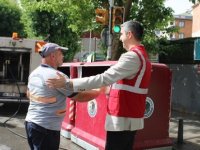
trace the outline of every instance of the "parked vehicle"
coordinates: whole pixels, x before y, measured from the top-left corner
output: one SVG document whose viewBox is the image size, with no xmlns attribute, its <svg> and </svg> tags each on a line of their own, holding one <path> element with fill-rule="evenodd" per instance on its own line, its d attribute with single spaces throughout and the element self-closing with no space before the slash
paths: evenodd
<svg viewBox="0 0 200 150">
<path fill-rule="evenodd" d="M 16 32 L 13 37 L 0 37 L 0 103 L 7 102 L 18 102 L 19 100 L 23 102 L 28 102 L 28 100 L 26 96 L 27 85 L 28 81 L 28 77 L 31 71 L 37 67 L 40 63 L 40 56 L 38 55 L 38 51 L 45 42 L 36 40 L 18 38 L 16 34 Z"/>
</svg>

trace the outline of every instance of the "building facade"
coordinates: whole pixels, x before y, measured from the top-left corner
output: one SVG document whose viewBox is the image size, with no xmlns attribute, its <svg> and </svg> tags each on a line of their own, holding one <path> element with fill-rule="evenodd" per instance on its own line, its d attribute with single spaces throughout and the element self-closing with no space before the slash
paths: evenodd
<svg viewBox="0 0 200 150">
<path fill-rule="evenodd" d="M 192 37 L 200 37 L 200 18 L 199 20 L 200 12 L 200 3 L 198 3 L 194 5 L 193 8 L 192 12 L 193 18 L 192 33 Z"/>
<path fill-rule="evenodd" d="M 179 31 L 173 34 L 170 38 L 173 39 L 181 39 L 185 38 L 192 37 L 192 29 L 193 19 L 192 15 L 190 11 L 187 11 L 187 12 L 177 15 L 173 16 L 175 17 L 175 26 L 179 28 Z"/>
<path fill-rule="evenodd" d="M 174 15 L 174 21 L 170 22 L 169 21 L 168 28 L 174 27 L 178 27 L 178 31 L 170 34 L 165 31 L 155 30 L 155 34 L 159 37 L 165 37 L 169 40 L 176 40 L 186 38 L 192 37 L 192 31 L 193 21 L 193 17 L 190 10 L 186 12 L 178 15 Z"/>
</svg>

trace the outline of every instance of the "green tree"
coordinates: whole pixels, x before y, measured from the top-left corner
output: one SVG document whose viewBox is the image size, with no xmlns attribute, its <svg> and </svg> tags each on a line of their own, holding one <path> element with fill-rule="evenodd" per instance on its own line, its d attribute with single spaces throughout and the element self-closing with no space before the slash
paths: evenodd
<svg viewBox="0 0 200 150">
<path fill-rule="evenodd" d="M 156 37 L 155 30 L 162 30 L 167 32 L 171 32 L 175 30 L 171 28 L 167 28 L 169 21 L 173 21 L 172 9 L 170 8 L 165 8 L 164 3 L 165 0 L 151 0 L 153 1 L 145 0 L 140 0 L 142 1 L 134 0 L 125 0 L 127 1 L 119 0 L 115 0 L 114 6 L 121 6 L 125 7 L 125 21 L 128 20 L 132 19 L 140 21 L 144 26 L 145 28 L 144 43 L 148 51 L 153 51 L 155 52 L 159 50 L 159 42 L 160 38 Z M 102 26 L 99 25 L 94 22 L 95 21 L 95 17 L 94 12 L 97 7 L 110 9 L 109 8 L 109 1 L 107 0 L 97 0 L 99 1 L 85 0 L 81 1 L 81 3 L 78 1 L 73 0 L 69 0 L 70 4 L 67 8 L 69 12 L 68 13 L 70 17 L 71 23 L 70 28 L 71 26 L 74 31 L 78 31 L 75 29 L 77 29 L 81 32 L 85 30 L 91 29 L 92 30 L 100 33 L 101 29 L 102 31 Z M 112 49 L 112 58 L 110 59 L 114 60 L 118 59 L 122 52 L 124 51 L 120 42 L 119 41 L 119 36 L 116 34 L 114 34 L 113 44 Z M 84 29 L 82 28 L 80 27 L 84 27 Z"/>
<path fill-rule="evenodd" d="M 159 50 L 159 41 L 160 39 L 156 36 L 155 31 L 157 29 L 161 30 L 165 30 L 166 32 L 173 31 L 175 30 L 170 28 L 167 28 L 168 23 L 173 20 L 172 9 L 170 8 L 165 8 L 164 4 L 164 0 L 152 0 L 154 1 L 144 0 L 140 1 L 136 0 L 128 0 L 124 1 L 120 0 L 115 0 L 115 6 L 124 6 L 125 8 L 125 20 L 127 20 L 134 19 L 139 21 L 142 22 L 146 30 L 145 29 L 144 43 L 149 51 L 155 51 L 155 52 Z M 84 31 L 92 30 L 100 33 L 103 27 L 95 23 L 95 8 L 99 7 L 101 8 L 105 8 L 109 9 L 109 1 L 107 0 L 100 0 L 96 1 L 88 0 L 82 0 L 81 3 L 79 1 L 73 0 L 69 0 L 65 3 L 66 7 L 66 11 L 69 15 L 70 23 L 69 27 L 72 28 L 73 31 L 81 33 Z M 118 35 L 114 35 L 112 50 L 112 60 L 117 60 L 123 51 L 122 45 L 119 41 L 119 37 Z"/>
<path fill-rule="evenodd" d="M 0 0 L 0 16 L 1 20 L 0 27 L 0 36 L 12 36 L 13 31 L 14 32 L 18 32 L 20 36 L 25 36 L 25 34 L 23 30 L 23 26 L 24 27 L 21 21 L 21 11 L 14 1 L 8 0 Z"/>
<path fill-rule="evenodd" d="M 177 31 L 178 29 L 175 27 L 168 27 L 168 23 L 171 21 L 174 21 L 173 12 L 174 11 L 170 8 L 165 8 L 164 4 L 165 0 L 151 0 L 153 1 L 145 0 L 125 0 L 127 1 L 119 0 L 115 0 L 115 5 L 124 6 L 125 8 L 125 21 L 128 20 L 132 19 L 140 21 L 144 26 L 145 30 L 144 38 L 143 43 L 146 47 L 147 50 L 151 52 L 159 52 L 160 50 L 160 43 L 167 40 L 166 39 L 165 37 L 159 38 L 155 33 L 156 30 L 164 31 L 169 34 Z M 112 50 L 112 59 L 118 59 L 122 52 L 123 52 L 121 44 L 117 38 L 118 37 L 114 36 L 114 42 Z M 194 3 L 194 4 L 200 2 L 200 0 L 188 0 L 190 1 Z"/>
<path fill-rule="evenodd" d="M 32 33 L 36 36 L 44 37 L 50 34 L 50 40 L 53 40 L 58 43 L 62 43 L 65 42 L 67 46 L 71 45 L 74 52 L 79 50 L 71 43 L 75 41 L 77 45 L 78 38 L 83 32 L 90 31 L 101 33 L 102 27 L 95 22 L 95 9 L 100 7 L 101 8 L 109 8 L 109 0 L 83 0 L 79 1 L 75 0 L 64 0 L 60 1 L 54 0 L 36 0 L 32 1 L 28 0 L 20 0 L 23 2 L 26 13 L 29 13 L 29 17 L 26 18 L 31 18 L 30 25 L 28 25 L 29 29 L 31 27 L 29 34 Z M 145 29 L 145 33 L 143 42 L 145 45 L 148 51 L 155 52 L 159 51 L 159 44 L 161 39 L 155 34 L 155 30 L 165 31 L 169 33 L 174 31 L 177 29 L 169 28 L 167 27 L 168 23 L 173 20 L 172 9 L 170 8 L 165 8 L 164 3 L 165 0 L 151 0 L 153 1 L 145 0 L 115 0 L 115 6 L 125 6 L 125 20 L 129 20 L 132 19 L 140 21 L 144 25 Z M 118 35 L 114 35 L 112 51 L 112 60 L 117 60 L 123 51 L 121 43 L 119 42 Z M 67 42 L 65 33 L 70 41 Z M 76 36 L 75 40 L 72 39 Z"/>
<path fill-rule="evenodd" d="M 74 33 L 70 27 L 69 29 L 69 18 L 67 12 L 63 10 L 59 9 L 57 9 L 58 6 L 53 4 L 58 4 L 53 1 L 46 2 L 48 1 L 38 1 L 40 2 L 34 1 L 27 1 L 25 0 L 21 2 L 24 10 L 24 22 L 26 19 L 28 23 L 26 27 L 26 31 L 28 31 L 29 38 L 30 37 L 39 37 L 39 38 L 50 42 L 54 42 L 67 47 L 69 48 L 69 50 L 65 55 L 65 59 L 66 61 L 70 61 L 72 60 L 75 53 L 80 49 L 78 44 L 79 38 L 78 34 L 75 31 Z"/>
<path fill-rule="evenodd" d="M 119 5 L 121 5 L 125 7 L 125 21 L 133 19 L 134 20 L 140 21 L 143 25 L 145 29 L 144 38 L 143 43 L 148 51 L 155 52 L 159 51 L 160 36 L 159 38 L 155 33 L 156 30 L 167 31 L 165 32 L 173 31 L 176 29 L 171 29 L 167 27 L 168 23 L 173 20 L 172 9 L 170 8 L 165 8 L 164 3 L 165 0 L 151 0 L 153 1 L 144 0 L 140 1 L 136 0 L 127 0 L 123 3 Z M 118 59 L 122 52 L 123 52 L 121 42 L 120 44 L 119 40 L 114 37 L 114 48 L 112 48 L 112 59 Z M 117 4 L 122 1 L 118 0 Z M 116 47 L 115 45 L 120 45 Z"/>
<path fill-rule="evenodd" d="M 194 4 L 200 2 L 200 0 L 188 0 L 190 1 Z"/>
</svg>

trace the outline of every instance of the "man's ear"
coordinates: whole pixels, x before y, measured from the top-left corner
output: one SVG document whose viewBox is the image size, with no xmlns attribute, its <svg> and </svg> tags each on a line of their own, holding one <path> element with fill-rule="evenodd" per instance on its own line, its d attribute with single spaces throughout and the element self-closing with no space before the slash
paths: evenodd
<svg viewBox="0 0 200 150">
<path fill-rule="evenodd" d="M 134 33 L 129 31 L 130 39 L 131 37 L 135 38 Z"/>
<path fill-rule="evenodd" d="M 55 53 L 51 53 L 50 56 L 52 58 L 56 57 L 55 56 Z"/>
</svg>

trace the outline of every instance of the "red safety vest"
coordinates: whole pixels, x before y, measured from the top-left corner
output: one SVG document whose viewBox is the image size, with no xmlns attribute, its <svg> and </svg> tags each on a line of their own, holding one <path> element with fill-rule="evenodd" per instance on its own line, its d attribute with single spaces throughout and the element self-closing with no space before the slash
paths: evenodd
<svg viewBox="0 0 200 150">
<path fill-rule="evenodd" d="M 108 105 L 108 114 L 112 116 L 126 117 L 133 118 L 143 118 L 145 110 L 145 106 L 146 98 L 148 92 L 148 88 L 150 80 L 151 74 L 151 64 L 149 60 L 146 52 L 144 46 L 140 45 L 141 46 L 136 46 L 131 49 L 133 51 L 138 55 L 141 62 L 141 65 L 139 70 L 136 76 L 132 79 L 124 79 L 120 80 L 112 85 L 109 98 Z"/>
</svg>

